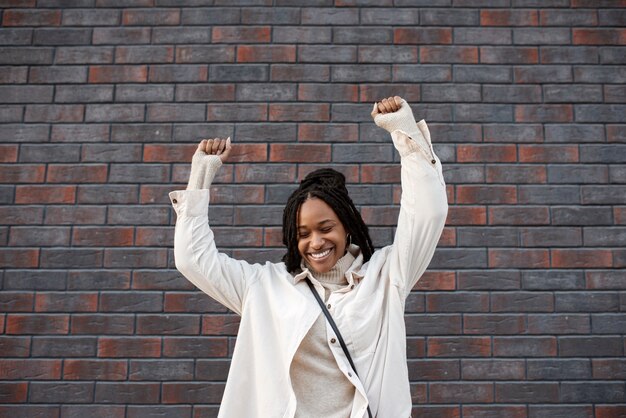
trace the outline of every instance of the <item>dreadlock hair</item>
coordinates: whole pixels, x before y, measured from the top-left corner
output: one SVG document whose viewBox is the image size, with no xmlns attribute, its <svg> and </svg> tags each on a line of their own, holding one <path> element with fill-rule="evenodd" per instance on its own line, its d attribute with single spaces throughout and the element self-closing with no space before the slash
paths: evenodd
<svg viewBox="0 0 626 418">
<path fill-rule="evenodd" d="M 360 247 L 366 263 L 375 251 L 367 227 L 349 195 L 345 183 L 345 178 L 343 174 L 333 169 L 328 168 L 317 170 L 308 174 L 301 182 L 299 188 L 292 193 L 287 202 L 283 214 L 283 243 L 287 248 L 287 252 L 283 257 L 287 270 L 292 273 L 300 269 L 301 257 L 298 249 L 297 217 L 301 205 L 308 199 L 313 197 L 321 199 L 332 208 L 351 237 L 352 242 Z"/>
</svg>

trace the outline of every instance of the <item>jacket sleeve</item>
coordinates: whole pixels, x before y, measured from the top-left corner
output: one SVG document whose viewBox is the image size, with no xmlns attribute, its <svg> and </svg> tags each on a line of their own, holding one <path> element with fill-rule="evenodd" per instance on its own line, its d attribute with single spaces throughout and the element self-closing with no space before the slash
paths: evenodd
<svg viewBox="0 0 626 418">
<path fill-rule="evenodd" d="M 241 314 L 244 299 L 248 288 L 259 276 L 261 266 L 257 264 L 253 265 L 243 261 L 233 259 L 218 251 L 215 244 L 214 235 L 208 223 L 209 189 L 172 191 L 169 196 L 177 215 L 175 231 L 174 253 L 176 267 L 186 278 L 201 290 L 234 312 Z"/>
<path fill-rule="evenodd" d="M 410 122 L 401 123 L 405 129 L 394 129 L 391 134 L 395 146 L 401 157 L 401 182 L 402 190 L 400 212 L 396 232 L 389 259 L 389 272 L 392 283 L 401 288 L 407 296 L 426 269 L 432 258 L 437 244 L 444 227 L 448 208 L 446 192 L 440 160 L 433 151 L 428 128 L 426 122 L 422 120 L 416 124 L 409 108 Z M 404 102 L 403 107 L 409 105 Z"/>
</svg>

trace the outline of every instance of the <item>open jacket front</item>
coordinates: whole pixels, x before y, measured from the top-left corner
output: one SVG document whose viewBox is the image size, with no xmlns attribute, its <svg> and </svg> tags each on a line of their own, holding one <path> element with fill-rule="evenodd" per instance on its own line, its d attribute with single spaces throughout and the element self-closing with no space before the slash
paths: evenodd
<svg viewBox="0 0 626 418">
<path fill-rule="evenodd" d="M 405 299 L 430 262 L 444 225 L 447 213 L 447 199 L 440 161 L 433 152 L 426 123 L 422 120 L 417 125 L 420 131 L 412 136 L 398 129 L 391 134 L 394 144 L 401 156 L 402 197 L 397 229 L 393 244 L 376 251 L 366 264 L 359 255 L 346 274 L 350 286 L 344 292 L 334 292 L 327 302 L 351 354 L 360 378 L 353 374 L 347 359 L 329 327 L 327 341 L 340 369 L 357 389 L 350 418 L 367 417 L 366 409 L 369 402 L 373 415 L 379 418 L 410 417 L 412 407 L 406 358 L 406 336 L 404 318 Z M 306 270 L 294 276 L 286 270 L 284 263 L 249 264 L 218 252 L 208 220 L 209 190 L 171 191 L 170 198 L 177 214 L 175 237 L 175 262 L 182 274 L 204 292 L 242 317 L 228 378 L 219 414 L 223 418 L 293 418 L 297 407 L 290 379 L 290 364 L 301 342 L 322 311 L 303 278 L 312 273 Z M 323 295 L 323 290 L 317 281 L 313 280 L 318 291 Z"/>
</svg>

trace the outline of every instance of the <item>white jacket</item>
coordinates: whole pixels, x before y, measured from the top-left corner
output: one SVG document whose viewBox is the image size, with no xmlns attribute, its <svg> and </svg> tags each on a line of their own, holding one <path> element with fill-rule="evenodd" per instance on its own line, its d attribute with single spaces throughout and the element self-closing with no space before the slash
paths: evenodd
<svg viewBox="0 0 626 418">
<path fill-rule="evenodd" d="M 444 225 L 447 213 L 447 199 L 440 161 L 433 153 L 427 124 L 422 119 L 410 136 L 398 128 L 390 134 L 401 156 L 402 199 L 397 229 L 393 244 L 376 251 L 368 262 L 363 265 L 361 255 L 345 275 L 354 288 L 332 293 L 327 303 L 349 349 L 360 377 L 355 376 L 340 346 L 329 326 L 327 340 L 341 370 L 357 389 L 350 418 L 367 418 L 366 408 L 369 403 L 373 416 L 380 418 L 410 418 L 412 406 L 406 357 L 406 336 L 404 318 L 405 299 L 430 262 Z M 322 312 L 303 278 L 311 274 L 307 269 L 295 277 L 286 270 L 284 263 L 249 264 L 218 252 L 208 221 L 209 190 L 171 191 L 170 197 L 177 215 L 175 234 L 175 259 L 178 270 L 201 290 L 242 317 L 219 415 L 223 418 L 292 418 L 296 410 L 296 399 L 290 383 L 290 365 L 299 344 Z M 315 284 L 322 295 L 321 285 Z"/>
</svg>

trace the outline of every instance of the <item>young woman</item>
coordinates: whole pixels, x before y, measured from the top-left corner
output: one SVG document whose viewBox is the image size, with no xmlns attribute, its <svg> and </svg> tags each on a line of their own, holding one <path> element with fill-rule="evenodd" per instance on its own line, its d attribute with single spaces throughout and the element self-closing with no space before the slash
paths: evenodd
<svg viewBox="0 0 626 418">
<path fill-rule="evenodd" d="M 404 319 L 405 299 L 430 262 L 444 225 L 447 212 L 447 201 L 440 161 L 433 152 L 428 129 L 424 120 L 416 123 L 408 103 L 396 96 L 375 103 L 372 115 L 376 124 L 389 132 L 401 158 L 402 198 L 394 244 L 375 251 L 363 220 L 348 195 L 343 175 L 331 169 L 319 170 L 308 175 L 288 200 L 283 215 L 283 241 L 288 251 L 281 263 L 252 264 L 231 258 L 217 251 L 208 220 L 209 187 L 216 171 L 227 158 L 231 149 L 230 139 L 202 140 L 194 157 L 187 190 L 169 193 L 177 216 L 175 239 L 175 258 L 177 267 L 185 277 L 210 296 L 241 316 L 239 332 L 219 414 L 222 418 L 363 418 L 369 415 L 380 418 L 410 418 L 412 406 L 406 360 L 406 337 Z M 320 295 L 337 326 L 356 369 L 356 374 L 311 289 Z"/>
</svg>

